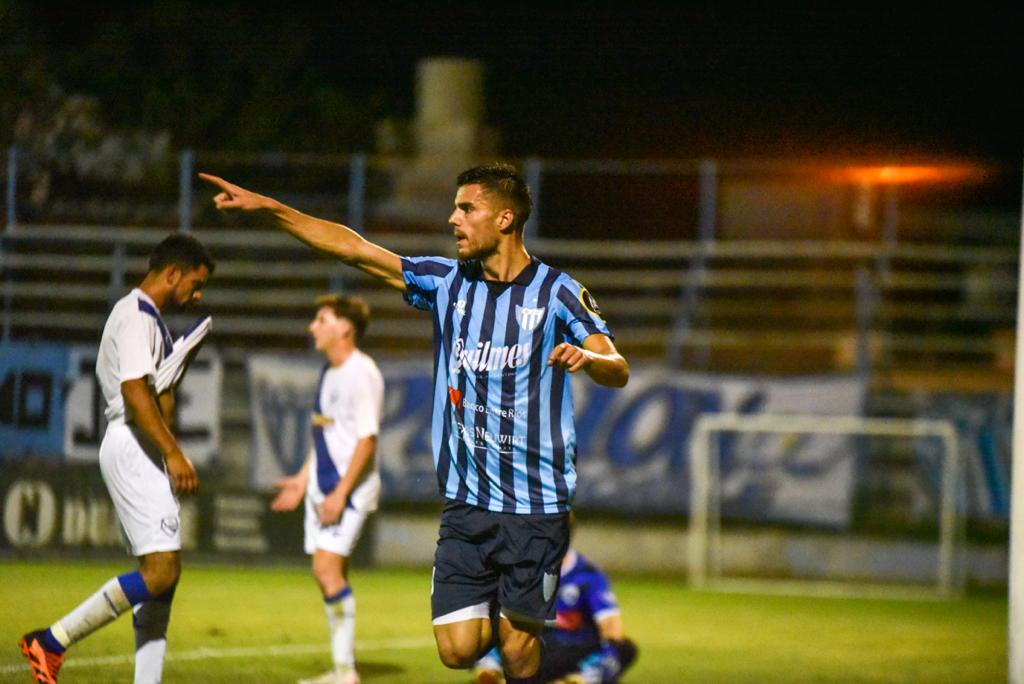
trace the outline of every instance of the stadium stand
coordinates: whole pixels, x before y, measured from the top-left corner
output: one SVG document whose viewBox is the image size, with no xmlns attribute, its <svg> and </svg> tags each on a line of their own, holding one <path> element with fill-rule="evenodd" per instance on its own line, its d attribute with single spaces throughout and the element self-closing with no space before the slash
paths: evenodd
<svg viewBox="0 0 1024 684">
<path fill-rule="evenodd" d="M 1001 369 L 1006 334 L 1013 326 L 1016 283 L 1014 252 L 999 247 L 936 245 L 897 245 L 885 248 L 872 243 L 791 241 L 593 241 L 536 238 L 530 242 L 534 253 L 549 263 L 568 268 L 597 295 L 604 312 L 619 333 L 618 346 L 635 358 L 677 361 L 687 368 L 720 372 L 795 374 L 857 370 L 859 361 L 882 384 L 944 368 L 980 383 Z M 301 350 L 309 347 L 304 333 L 312 298 L 325 290 L 342 286 L 366 297 L 376 313 L 370 341 L 377 351 L 398 354 L 430 350 L 430 327 L 422 317 L 412 316 L 402 299 L 356 271 L 312 251 L 290 237 L 265 230 L 220 230 L 201 228 L 195 232 L 218 258 L 217 283 L 207 294 L 203 306 L 216 318 L 216 345 L 227 353 L 266 349 Z M 3 235 L 3 323 L 7 339 L 93 342 L 110 303 L 144 272 L 144 249 L 167 230 L 22 224 Z M 442 229 L 432 234 L 398 233 L 372 237 L 394 251 L 407 255 L 450 252 L 451 241 Z"/>
<path fill-rule="evenodd" d="M 552 265 L 568 269 L 594 293 L 617 336 L 616 345 L 633 361 L 709 372 L 772 375 L 859 373 L 870 380 L 872 415 L 911 415 L 904 398 L 915 391 L 1006 391 L 1012 381 L 1017 249 L 1004 216 L 976 211 L 955 195 L 943 205 L 904 192 L 898 242 L 880 231 L 878 213 L 868 234 L 852 234 L 837 217 L 849 208 L 816 185 L 809 204 L 802 194 L 794 205 L 787 185 L 756 185 L 764 179 L 787 178 L 777 166 L 719 165 L 718 240 L 701 240 L 700 164 L 601 164 L 547 160 L 540 195 L 541 234 L 529 237 L 531 252 Z M 249 414 L 245 359 L 251 351 L 308 351 L 309 302 L 326 290 L 341 288 L 363 295 L 375 312 L 366 347 L 372 353 L 393 358 L 427 353 L 431 346 L 429 319 L 412 311 L 394 292 L 283 234 L 219 216 L 204 189 L 189 186 L 184 170 L 175 189 L 172 172 L 161 187 L 162 205 L 147 194 L 140 214 L 138 197 L 109 189 L 90 199 L 73 185 L 36 208 L 20 198 L 27 186 L 8 187 L 7 226 L 0 234 L 0 332 L 7 340 L 95 343 L 109 306 L 143 275 L 146 249 L 174 227 L 184 205 L 194 233 L 211 248 L 218 262 L 216 277 L 201 306 L 215 318 L 212 340 L 224 363 L 224 447 L 247 441 Z M 444 201 L 430 210 L 431 221 L 386 216 L 395 161 L 374 158 L 360 177 L 349 157 L 278 155 L 243 157 L 202 153 L 195 160 L 229 177 L 239 177 L 310 213 L 362 224 L 368 236 L 399 254 L 450 254 L 453 244 L 444 225 Z M 766 194 L 777 191 L 784 197 L 772 208 Z M 171 319 L 172 328 L 183 329 L 192 318 Z M 805 226 L 785 225 L 791 216 L 804 217 Z M 185 205 L 167 200 L 178 190 Z"/>
</svg>

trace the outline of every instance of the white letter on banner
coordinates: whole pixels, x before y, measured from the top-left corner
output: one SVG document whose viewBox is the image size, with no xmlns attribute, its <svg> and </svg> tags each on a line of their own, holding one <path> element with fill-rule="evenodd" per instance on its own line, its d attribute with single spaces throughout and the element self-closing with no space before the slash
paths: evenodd
<svg viewBox="0 0 1024 684">
<path fill-rule="evenodd" d="M 41 547 L 47 545 L 51 540 L 56 527 L 56 498 L 52 489 L 46 482 L 35 480 L 18 480 L 8 490 L 4 508 L 4 527 L 6 536 L 14 547 Z"/>
</svg>

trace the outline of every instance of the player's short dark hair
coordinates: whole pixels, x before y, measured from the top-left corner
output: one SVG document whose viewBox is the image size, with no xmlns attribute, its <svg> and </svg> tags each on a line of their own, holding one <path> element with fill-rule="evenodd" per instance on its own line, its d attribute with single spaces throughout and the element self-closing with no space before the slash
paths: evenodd
<svg viewBox="0 0 1024 684">
<path fill-rule="evenodd" d="M 330 308 L 338 318 L 345 318 L 351 322 L 355 330 L 356 339 L 357 343 L 362 340 L 370 319 L 370 309 L 365 300 L 357 296 L 350 296 L 334 293 L 329 293 L 317 297 L 314 301 L 317 310 L 326 307 Z"/>
<path fill-rule="evenodd" d="M 149 257 L 149 271 L 160 271 L 169 266 L 178 266 L 184 271 L 191 271 L 205 264 L 210 274 L 212 274 L 216 265 L 205 246 L 192 236 L 182 233 L 175 233 L 162 240 L 153 250 Z"/>
<path fill-rule="evenodd" d="M 486 192 L 496 194 L 509 203 L 515 215 L 515 229 L 521 229 L 526 223 L 534 206 L 529 187 L 513 165 L 502 162 L 494 162 L 477 166 L 462 172 L 457 178 L 457 187 L 473 184 L 480 184 Z"/>
</svg>

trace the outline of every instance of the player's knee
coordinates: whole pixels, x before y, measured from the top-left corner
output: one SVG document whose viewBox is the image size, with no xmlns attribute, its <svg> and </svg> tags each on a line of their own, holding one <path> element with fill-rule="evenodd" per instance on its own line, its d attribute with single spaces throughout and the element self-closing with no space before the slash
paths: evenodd
<svg viewBox="0 0 1024 684">
<path fill-rule="evenodd" d="M 445 649 L 439 648 L 438 652 L 441 662 L 445 667 L 453 669 L 463 669 L 471 667 L 476 661 L 476 656 L 475 652 L 470 652 L 453 649 Z"/>
<path fill-rule="evenodd" d="M 155 553 L 143 557 L 140 571 L 147 588 L 152 596 L 160 596 L 174 588 L 180 578 L 181 572 L 180 556 L 176 553 Z"/>
<path fill-rule="evenodd" d="M 519 676 L 528 676 L 533 674 L 539 663 L 538 645 L 534 642 L 517 641 L 503 643 L 500 649 L 503 662 L 507 671 L 512 674 Z"/>
<path fill-rule="evenodd" d="M 442 663 L 447 667 L 453 669 L 463 669 L 471 667 L 476 661 L 480 655 L 477 644 L 463 643 L 447 639 L 438 639 L 437 644 L 438 655 Z"/>
<path fill-rule="evenodd" d="M 312 572 L 314 579 L 322 592 L 325 596 L 334 595 L 340 591 L 345 587 L 346 583 L 343 576 L 336 566 L 326 563 L 317 563 L 315 562 L 312 567 Z"/>
</svg>

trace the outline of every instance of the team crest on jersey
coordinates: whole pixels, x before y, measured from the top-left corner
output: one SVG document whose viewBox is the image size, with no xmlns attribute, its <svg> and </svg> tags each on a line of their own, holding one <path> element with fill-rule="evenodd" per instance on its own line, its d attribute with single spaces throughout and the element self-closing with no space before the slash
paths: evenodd
<svg viewBox="0 0 1024 684">
<path fill-rule="evenodd" d="M 163 532 L 169 537 L 173 537 L 179 528 L 179 521 L 177 517 L 172 516 L 168 516 L 161 519 L 160 525 Z"/>
<path fill-rule="evenodd" d="M 311 425 L 318 427 L 326 427 L 333 424 L 335 422 L 333 418 L 316 413 L 313 413 L 311 419 Z"/>
<path fill-rule="evenodd" d="M 519 325 L 525 332 L 533 331 L 540 323 L 543 319 L 545 307 L 536 308 L 532 308 L 516 305 L 516 318 Z"/>
<path fill-rule="evenodd" d="M 603 317 L 595 298 L 589 292 L 586 288 L 582 288 L 579 295 L 580 300 L 584 307 L 592 314 L 603 320 Z"/>
<path fill-rule="evenodd" d="M 579 600 L 580 594 L 579 586 L 575 584 L 565 584 L 560 587 L 559 592 L 559 598 L 566 604 L 574 607 Z"/>
<path fill-rule="evenodd" d="M 551 569 L 546 569 L 543 576 L 542 587 L 543 598 L 545 602 L 549 601 L 554 595 L 558 586 L 559 576 L 557 572 Z"/>
</svg>

